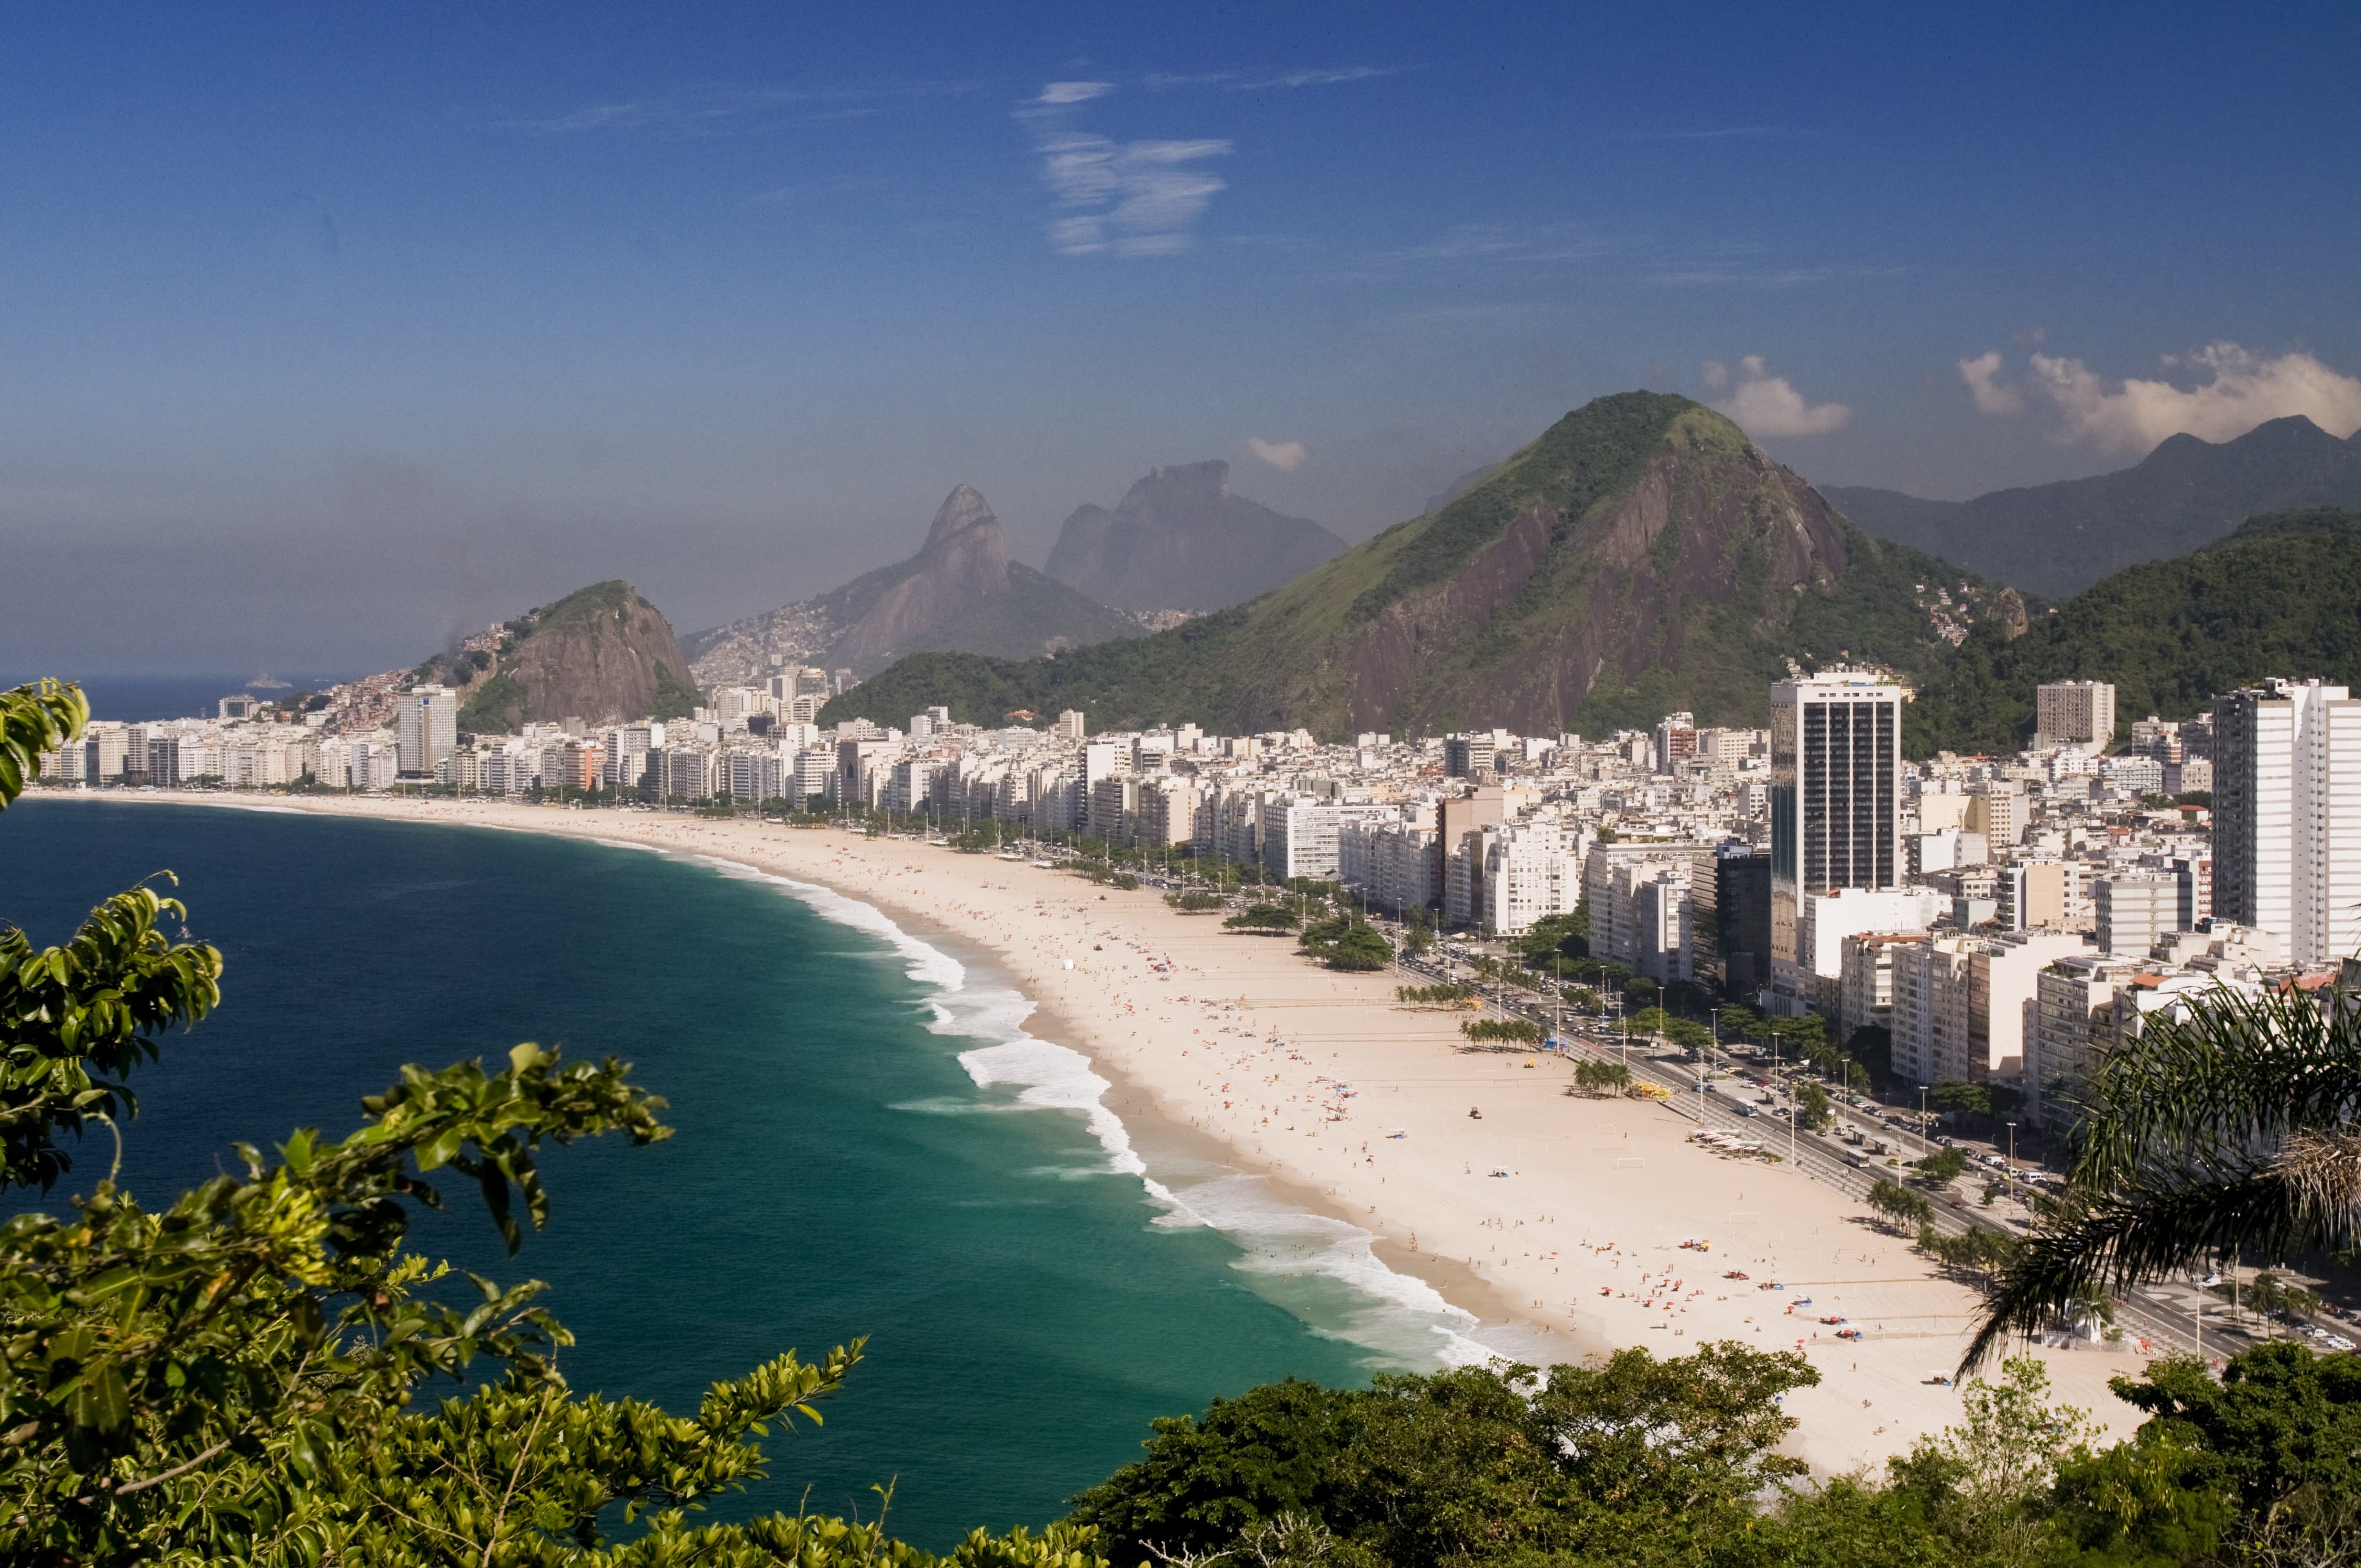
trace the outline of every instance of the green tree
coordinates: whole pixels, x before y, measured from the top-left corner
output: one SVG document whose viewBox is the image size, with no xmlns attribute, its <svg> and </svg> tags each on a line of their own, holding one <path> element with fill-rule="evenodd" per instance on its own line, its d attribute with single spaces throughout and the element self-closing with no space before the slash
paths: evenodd
<svg viewBox="0 0 2361 1568">
<path fill-rule="evenodd" d="M 1279 933 L 1295 930 L 1300 923 L 1296 915 L 1290 910 L 1281 906 L 1268 904 L 1255 904 L 1239 915 L 1228 917 L 1223 923 L 1225 928 L 1235 930 Z"/>
<path fill-rule="evenodd" d="M 1916 1162 L 1914 1168 L 1928 1185 L 1938 1189 L 1957 1179 L 1968 1168 L 1968 1161 L 1964 1153 L 1957 1147 L 1943 1147 Z"/>
<path fill-rule="evenodd" d="M 1980 1362 L 2010 1333 L 2032 1333 L 2075 1299 L 2114 1295 L 2203 1259 L 2231 1261 L 2248 1249 L 2279 1258 L 2353 1245 L 2361 1208 L 2361 1138 L 2353 1131 L 2353 1107 L 2361 1102 L 2361 1007 L 2341 992 L 2320 997 L 2290 990 L 2251 996 L 2224 991 L 2193 1002 L 2185 1018 L 2151 1014 L 2141 1035 L 2095 1062 L 2081 1096 L 2082 1119 L 2065 1196 L 2027 1237 L 2018 1258 L 1996 1282 L 1965 1365 Z"/>
<path fill-rule="evenodd" d="M 1868 1204 L 1897 1229 L 1905 1232 L 1931 1223 L 1933 1215 L 1932 1205 L 1926 1196 L 1882 1177 L 1874 1182 L 1866 1198 Z"/>
<path fill-rule="evenodd" d="M 1967 1421 L 1920 1442 L 1890 1466 L 1895 1490 L 1917 1498 L 1933 1525 L 1978 1561 L 2011 1565 L 2035 1563 L 2048 1555 L 2049 1530 L 2043 1508 L 2063 1465 L 2078 1458 L 2098 1429 L 2081 1409 L 2048 1403 L 2048 1370 L 2038 1359 L 2009 1359 L 1997 1384 L 1975 1379 L 1962 1392 Z"/>
<path fill-rule="evenodd" d="M 1629 1087 L 1633 1079 L 1625 1065 L 1600 1060 L 1586 1059 L 1577 1062 L 1575 1071 L 1575 1087 L 1588 1094 L 1597 1095 L 1621 1091 Z"/>
<path fill-rule="evenodd" d="M 1780 1397 L 1818 1380 L 1804 1358 L 1724 1343 L 1668 1362 L 1634 1348 L 1587 1366 L 1461 1368 L 1424 1376 L 1382 1374 L 1369 1389 L 1323 1389 L 1291 1381 L 1212 1404 L 1202 1417 L 1157 1420 L 1145 1457 L 1076 1498 L 1070 1523 L 1098 1527 L 1117 1563 L 1234 1553 L 1261 1527 L 1295 1515 L 1329 1543 L 1329 1560 L 1343 1563 L 1432 1564 L 1515 1561 L 1527 1554 L 1551 1554 L 1562 1561 L 1629 1561 L 1636 1531 L 1673 1562 L 1708 1543 L 1742 1540 L 1760 1494 L 1802 1474 L 1803 1464 L 1775 1451 L 1794 1422 L 1779 1411 Z"/>
<path fill-rule="evenodd" d="M 1668 1016 L 1661 1007 L 1648 1006 L 1628 1014 L 1628 1027 L 1631 1033 L 1653 1037 L 1664 1034 L 1670 1021 Z"/>
<path fill-rule="evenodd" d="M 0 1561 L 32 1563 L 673 1563 L 922 1564 L 929 1559 L 869 1526 L 803 1515 L 692 1528 L 687 1512 L 764 1473 L 756 1437 L 816 1413 L 860 1357 L 857 1342 L 808 1365 L 789 1354 L 709 1390 L 692 1418 L 571 1391 L 552 1358 L 571 1338 L 534 1300 L 542 1287 L 477 1280 L 465 1305 L 445 1303 L 449 1269 L 404 1247 L 412 1208 L 438 1204 L 437 1171 L 472 1185 L 511 1252 L 550 1212 L 537 1162 L 543 1147 L 616 1132 L 641 1145 L 670 1135 L 622 1064 L 576 1062 L 526 1043 L 496 1072 L 473 1060 L 435 1071 L 407 1068 L 400 1082 L 362 1102 L 364 1124 L 341 1140 L 298 1128 L 270 1158 L 240 1144 L 236 1168 L 152 1212 L 106 1178 L 76 1201 L 76 1218 L 22 1212 L 0 1226 Z M 169 940 L 159 922 L 185 918 L 180 905 L 138 888 L 104 903 L 64 947 L 36 950 L 13 929 L 0 947 L 0 1124 L 7 1134 L 0 1189 L 49 1184 L 71 1168 L 63 1140 L 102 1119 L 115 1133 L 137 1108 L 126 1080 L 173 1026 L 194 1025 L 216 1004 L 222 959 L 209 946 Z M 45 683 L 0 694 L 0 810 L 16 798 L 38 751 L 72 740 L 88 717 L 79 691 Z M 1047 1536 L 970 1537 L 961 1563 L 1091 1568 L 1091 1537 L 1063 1529 Z M 636 1518 L 635 1540 L 611 1544 L 615 1524 Z"/>
<path fill-rule="evenodd" d="M 1350 971 L 1373 971 L 1384 970 L 1392 960 L 1393 951 L 1381 934 L 1366 921 L 1351 916 L 1342 916 L 1305 930 L 1301 942 L 1308 953 L 1332 968 Z"/>
<path fill-rule="evenodd" d="M 1710 1027 L 1691 1019 L 1675 1017 L 1667 1019 L 1663 1030 L 1664 1036 L 1694 1055 L 1700 1055 L 1714 1046 L 1715 1038 Z"/>
<path fill-rule="evenodd" d="M 1964 1119 L 1989 1117 L 1993 1113 L 1994 1103 L 1992 1088 L 1986 1084 L 1952 1080 L 1941 1080 L 1933 1086 L 1929 1101 L 1935 1110 Z"/>
<path fill-rule="evenodd" d="M 1522 1019 L 1500 1020 L 1485 1018 L 1464 1020 L 1460 1026 L 1461 1032 L 1469 1041 L 1479 1044 L 1504 1043 L 1513 1046 L 1530 1046 L 1541 1044 L 1543 1033 L 1537 1024 Z"/>
<path fill-rule="evenodd" d="M 1829 1125 L 1834 1119 L 1834 1102 L 1824 1087 L 1817 1081 L 1806 1080 L 1797 1086 L 1794 1096 L 1798 1121 L 1808 1130 L 1818 1132 Z"/>
</svg>

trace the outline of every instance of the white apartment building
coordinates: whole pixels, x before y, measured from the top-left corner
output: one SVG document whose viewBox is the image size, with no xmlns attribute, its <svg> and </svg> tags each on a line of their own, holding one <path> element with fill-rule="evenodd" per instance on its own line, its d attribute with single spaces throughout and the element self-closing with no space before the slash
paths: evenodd
<svg viewBox="0 0 2361 1568">
<path fill-rule="evenodd" d="M 2361 950 L 2361 707 L 2344 686 L 2273 680 L 2213 700 L 2213 904 L 2218 916 L 2274 932 L 2287 944 L 2290 960 L 2308 968 L 2327 964 Z"/>
<path fill-rule="evenodd" d="M 1892 950 L 1893 1035 L 1894 1073 L 1927 1085 L 1946 1081 L 2019 1081 L 2026 1074 L 2027 1050 L 2035 1032 L 2039 974 L 2054 961 L 2090 950 L 2078 933 L 2020 932 L 1997 938 L 1938 937 Z"/>
<path fill-rule="evenodd" d="M 1339 877 L 1375 906 L 1400 913 L 1439 903 L 1437 838 L 1434 831 L 1405 822 L 1381 820 L 1342 822 L 1339 828 Z"/>
<path fill-rule="evenodd" d="M 2090 884 L 2091 903 L 2095 918 L 2098 948 L 2102 954 L 2139 956 L 2148 953 L 2158 942 L 2179 929 L 2183 895 L 2179 877 L 2153 872 L 2125 871 L 2093 879 Z"/>
<path fill-rule="evenodd" d="M 1480 924 L 1501 936 L 1520 936 L 1542 919 L 1572 913 L 1582 896 L 1581 861 L 1570 850 L 1565 828 L 1555 822 L 1536 822 L 1503 828 L 1485 833 Z M 1686 935 L 1686 868 L 1676 895 L 1681 907 L 1660 918 Z"/>
<path fill-rule="evenodd" d="M 398 772 L 404 777 L 432 778 L 438 765 L 457 749 L 457 693 L 437 683 L 414 686 L 396 698 L 396 746 Z"/>
<path fill-rule="evenodd" d="M 2115 691 L 2113 684 L 2085 681 L 2045 683 L 2037 686 L 2035 750 L 2043 750 L 2055 746 L 2080 746 L 2099 750 L 2112 742 L 2116 724 Z"/>
</svg>

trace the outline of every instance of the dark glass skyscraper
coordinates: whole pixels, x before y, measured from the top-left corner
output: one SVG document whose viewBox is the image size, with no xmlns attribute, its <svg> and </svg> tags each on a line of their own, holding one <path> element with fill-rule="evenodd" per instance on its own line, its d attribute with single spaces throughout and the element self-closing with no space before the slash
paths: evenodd
<svg viewBox="0 0 2361 1568">
<path fill-rule="evenodd" d="M 1797 927 L 1803 896 L 1842 890 L 1897 887 L 1901 879 L 1898 838 L 1901 763 L 1899 745 L 1901 688 L 1889 680 L 1866 674 L 1833 671 L 1816 677 L 1779 682 L 1773 686 L 1771 733 L 1772 992 L 1774 1009 L 1798 1012 L 1809 999 L 1807 984 L 1799 970 Z"/>
</svg>

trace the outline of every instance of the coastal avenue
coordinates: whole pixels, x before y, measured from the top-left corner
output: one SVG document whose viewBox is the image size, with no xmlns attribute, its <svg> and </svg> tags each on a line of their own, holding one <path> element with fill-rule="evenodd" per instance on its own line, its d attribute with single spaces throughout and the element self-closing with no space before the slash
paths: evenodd
<svg viewBox="0 0 2361 1568">
<path fill-rule="evenodd" d="M 1668 1091 L 1662 1106 L 1703 1126 L 1760 1135 L 1765 1117 L 1739 1113 L 1727 1094 L 1699 1083 L 1711 1069 L 1709 1062 L 1689 1065 L 1642 1050 L 1633 1053 L 1628 1036 L 1568 1025 L 1562 1037 L 1578 1043 L 1597 1058 L 1627 1066 L 1635 1079 Z M 1770 1127 L 1786 1127 L 1795 1169 L 1857 1200 L 1865 1201 L 1880 1172 L 1849 1163 L 1845 1145 L 1797 1124 L 1793 1097 L 1781 1083 L 1786 1116 L 1768 1119 Z M 2162 1299 L 2154 1288 L 2143 1288 L 2117 1298 L 2117 1315 L 2127 1334 L 2145 1338 L 2160 1352 L 2193 1350 L 2194 1318 L 2188 1310 Z M 1935 1225 L 1949 1234 L 1982 1228 L 2014 1235 L 2004 1221 L 1934 1194 L 1951 1207 L 1937 1207 Z M 1478 997 L 1486 1015 L 1551 1025 L 1550 1010 L 1535 1004 L 1513 1006 L 1492 997 Z M 1880 1136 L 1921 1158 L 1942 1146 L 1901 1127 L 1883 1124 Z M 1458 979 L 1446 967 L 1428 965 L 1403 956 L 1396 966 L 1407 979 L 1429 981 Z M 2219 1323 L 2217 1347 L 2232 1337 L 2249 1338 L 2226 1321 Z M 2023 1182 L 2023 1174 L 2012 1166 L 2011 1181 Z"/>
</svg>

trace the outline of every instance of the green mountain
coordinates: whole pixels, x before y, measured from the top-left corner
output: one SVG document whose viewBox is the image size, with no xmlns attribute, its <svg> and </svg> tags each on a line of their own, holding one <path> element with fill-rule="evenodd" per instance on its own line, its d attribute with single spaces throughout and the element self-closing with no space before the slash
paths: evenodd
<svg viewBox="0 0 2361 1568">
<path fill-rule="evenodd" d="M 1866 536 L 1719 413 L 1683 398 L 1636 391 L 1600 399 L 1572 413 L 1436 511 L 1394 527 L 1257 598 L 1155 636 L 1019 662 L 942 653 L 907 657 L 829 706 L 822 722 L 864 715 L 890 723 L 938 703 L 964 719 L 994 720 L 1011 709 L 1084 708 L 1100 726 L 1189 719 L 1229 734 L 1300 727 L 1334 738 L 1370 729 L 1424 734 L 1477 724 L 1542 733 L 1653 723 L 1667 710 L 1688 708 L 1703 722 L 1761 722 L 1789 656 L 1817 664 L 1848 655 L 1916 673 L 1940 668 L 1954 635 L 1989 611 L 2022 620 L 2022 602 L 1923 554 Z"/>
<path fill-rule="evenodd" d="M 2171 560 L 2142 564 L 2117 573 L 2032 620 L 2026 633 L 2011 640 L 1994 626 L 1975 629 L 1949 669 L 1924 685 L 1909 714 L 1912 755 L 1947 749 L 1965 753 L 2013 751 L 2032 734 L 2037 685 L 2048 681 L 2094 678 L 2116 685 L 2119 731 L 2147 714 L 2182 718 L 2207 707 L 2213 696 L 2277 674 L 2361 685 L 2361 511 L 2322 509 L 2257 516 L 2209 547 Z"/>
<path fill-rule="evenodd" d="M 2129 470 L 2038 487 L 1995 491 L 1964 502 L 1936 501 L 1872 488 L 1824 488 L 1828 499 L 1870 532 L 1962 563 L 1971 569 L 2053 598 L 2081 591 L 2105 575 L 2143 561 L 2175 556 L 2214 541 L 2242 518 L 2287 509 L 2361 506 L 2361 431 L 2342 441 L 2300 415 L 2268 422 L 2240 437 L 2215 444 L 2188 434 L 2173 435 Z"/>
<path fill-rule="evenodd" d="M 615 580 L 594 585 L 507 622 L 504 636 L 480 666 L 470 654 L 438 655 L 420 667 L 419 675 L 467 689 L 459 712 L 459 728 L 475 732 L 511 732 L 524 723 L 579 718 L 592 723 L 621 718 L 686 717 L 698 702 L 687 665 L 667 620 L 627 582 Z"/>
</svg>

